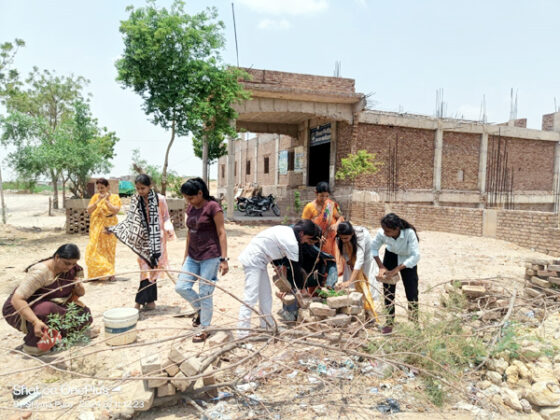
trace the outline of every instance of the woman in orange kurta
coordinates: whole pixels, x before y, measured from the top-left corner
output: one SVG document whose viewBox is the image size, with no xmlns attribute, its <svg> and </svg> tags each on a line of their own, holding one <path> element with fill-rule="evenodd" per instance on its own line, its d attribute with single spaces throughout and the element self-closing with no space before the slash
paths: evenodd
<svg viewBox="0 0 560 420">
<path fill-rule="evenodd" d="M 325 239 L 322 244 L 321 251 L 325 252 L 335 257 L 337 262 L 339 276 L 343 271 L 343 263 L 339 257 L 339 252 L 336 243 L 336 236 L 338 224 L 344 220 L 340 212 L 338 204 L 329 198 L 329 186 L 327 182 L 319 182 L 316 186 L 316 199 L 305 206 L 302 215 L 302 219 L 307 219 L 311 220 L 321 228 Z"/>
<path fill-rule="evenodd" d="M 111 194 L 109 190 L 109 182 L 104 178 L 99 178 L 96 182 L 97 193 L 90 200 L 87 210 L 90 216 L 90 239 L 86 249 L 85 261 L 88 269 L 88 277 L 103 280 L 113 280 L 115 271 L 115 252 L 117 240 L 114 235 L 107 235 L 104 228 L 116 225 L 118 221 L 116 216 L 120 209 L 121 203 L 119 196 L 116 194 Z"/>
</svg>

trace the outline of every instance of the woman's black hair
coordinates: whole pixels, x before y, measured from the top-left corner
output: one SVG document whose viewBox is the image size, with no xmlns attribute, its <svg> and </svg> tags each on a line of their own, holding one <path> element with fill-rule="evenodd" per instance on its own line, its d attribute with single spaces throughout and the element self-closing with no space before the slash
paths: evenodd
<svg viewBox="0 0 560 420">
<path fill-rule="evenodd" d="M 199 191 L 202 191 L 202 195 L 205 200 L 212 201 L 217 201 L 213 196 L 210 196 L 209 191 L 205 182 L 199 177 L 196 178 L 189 179 L 189 180 L 182 184 L 180 189 L 181 193 L 188 196 L 192 196 L 197 195 Z"/>
<path fill-rule="evenodd" d="M 318 183 L 317 184 L 315 188 L 317 194 L 320 193 L 326 192 L 330 194 L 329 184 L 326 182 L 323 181 Z"/>
<path fill-rule="evenodd" d="M 109 183 L 107 179 L 105 178 L 98 178 L 95 183 L 96 184 L 100 184 L 106 186 L 104 187 L 109 187 Z"/>
<path fill-rule="evenodd" d="M 308 219 L 301 219 L 294 224 L 293 229 L 297 236 L 300 232 L 304 235 L 308 235 L 315 239 L 319 240 L 322 235 L 322 229 L 312 221 Z M 299 241 L 299 236 L 298 239 Z"/>
<path fill-rule="evenodd" d="M 355 231 L 352 225 L 349 221 L 344 221 L 339 223 L 337 229 L 337 241 L 339 250 L 341 255 L 343 255 L 343 243 L 341 239 L 340 241 L 339 235 L 352 235 L 350 241 L 352 248 L 352 254 L 356 252 L 358 247 L 357 238 Z"/>
<path fill-rule="evenodd" d="M 419 238 L 415 227 L 411 224 L 394 213 L 389 213 L 382 218 L 380 223 L 382 227 L 385 227 L 390 229 L 394 229 L 398 228 L 402 230 L 410 228 L 414 231 L 416 236 L 419 242 Z"/>
<path fill-rule="evenodd" d="M 149 187 L 152 185 L 152 181 L 150 177 L 146 174 L 139 174 L 135 179 L 135 183 L 138 183 Z"/>
<path fill-rule="evenodd" d="M 30 268 L 37 264 L 54 258 L 58 256 L 59 258 L 71 260 L 72 259 L 80 259 L 80 253 L 79 249 L 77 245 L 70 243 L 68 243 L 61 246 L 56 250 L 52 256 L 42 259 L 28 266 L 23 272 L 27 272 Z"/>
</svg>

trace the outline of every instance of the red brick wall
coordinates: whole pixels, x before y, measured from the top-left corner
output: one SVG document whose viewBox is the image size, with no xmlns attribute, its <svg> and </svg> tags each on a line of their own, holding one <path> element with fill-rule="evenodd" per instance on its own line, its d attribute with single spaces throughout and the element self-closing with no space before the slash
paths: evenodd
<svg viewBox="0 0 560 420">
<path fill-rule="evenodd" d="M 271 85 L 272 88 L 286 88 L 312 90 L 317 92 L 326 93 L 336 93 L 351 94 L 355 93 L 354 87 L 355 83 L 354 79 L 322 76 L 266 70 L 244 68 L 243 70 L 250 74 L 251 80 L 245 83 L 249 89 L 252 85 L 256 86 L 261 85 Z"/>
<path fill-rule="evenodd" d="M 395 213 L 412 224 L 419 230 L 438 231 L 469 235 L 474 236 L 482 236 L 482 218 L 483 210 L 479 209 L 470 209 L 455 207 L 443 207 L 425 206 L 391 203 L 389 207 L 391 211 Z M 352 215 L 351 220 L 357 224 L 375 228 L 379 228 L 379 221 L 385 213 L 385 205 L 382 203 L 369 203 L 365 205 L 354 201 L 352 205 Z"/>
<path fill-rule="evenodd" d="M 351 148 L 352 126 L 345 122 L 338 122 L 337 125 L 336 157 L 336 161 L 335 165 L 337 170 L 341 167 L 341 159 L 347 157 L 351 152 Z M 348 181 L 336 180 L 336 185 L 341 185 L 341 186 L 350 184 Z"/>
<path fill-rule="evenodd" d="M 497 238 L 512 242 L 524 247 L 533 248 L 537 251 L 554 255 L 560 255 L 560 229 L 558 229 L 558 215 L 553 213 L 539 212 L 513 211 L 498 211 L 497 230 Z"/>
<path fill-rule="evenodd" d="M 513 168 L 513 187 L 514 191 L 541 191 L 552 192 L 553 188 L 554 142 L 501 137 L 501 150 L 507 142 L 508 164 L 508 168 Z M 498 136 L 489 136 L 488 147 L 488 170 L 490 170 L 491 164 L 492 148 L 497 151 Z"/>
<path fill-rule="evenodd" d="M 553 131 L 554 119 L 554 113 L 550 114 L 546 114 L 542 116 L 542 130 L 545 131 Z"/>
<path fill-rule="evenodd" d="M 560 230 L 558 226 L 558 215 L 553 213 L 532 211 L 502 210 L 497 213 L 497 225 L 496 238 L 514 243 L 541 252 L 556 256 L 560 256 Z M 412 224 L 420 231 L 438 231 L 475 236 L 482 236 L 484 211 L 480 209 L 471 209 L 456 207 L 444 207 L 424 206 L 392 203 L 386 207 Z M 373 230 L 379 228 L 379 221 L 385 213 L 386 208 L 384 203 L 365 203 L 353 201 L 352 205 L 351 220 L 354 224 L 366 226 Z"/>
<path fill-rule="evenodd" d="M 480 141 L 480 135 L 464 133 L 444 132 L 443 137 L 441 185 L 442 190 L 478 190 L 478 177 L 479 163 Z M 459 171 L 463 171 L 463 181 L 458 180 L 458 175 Z"/>
<path fill-rule="evenodd" d="M 356 183 L 356 187 L 361 189 L 386 188 L 389 171 L 389 147 L 397 147 L 398 183 L 399 189 L 433 189 L 434 144 L 435 132 L 431 130 L 376 125 L 372 124 L 361 124 L 357 127 L 358 133 L 358 139 L 357 150 L 365 149 L 370 153 L 375 153 L 379 161 L 383 162 L 381 169 L 377 174 L 359 177 Z"/>
</svg>

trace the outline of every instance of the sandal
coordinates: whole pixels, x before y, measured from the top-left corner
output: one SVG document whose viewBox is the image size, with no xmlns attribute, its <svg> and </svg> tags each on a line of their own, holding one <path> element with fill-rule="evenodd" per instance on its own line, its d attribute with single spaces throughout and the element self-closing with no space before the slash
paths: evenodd
<svg viewBox="0 0 560 420">
<path fill-rule="evenodd" d="M 205 332 L 201 332 L 201 333 L 194 336 L 192 340 L 193 343 L 196 343 L 205 342 L 208 337 L 209 337 L 209 333 Z"/>
<path fill-rule="evenodd" d="M 193 316 L 192 322 L 192 326 L 196 328 L 196 327 L 200 326 L 200 316 L 201 312 L 199 310 L 194 318 Z"/>
</svg>

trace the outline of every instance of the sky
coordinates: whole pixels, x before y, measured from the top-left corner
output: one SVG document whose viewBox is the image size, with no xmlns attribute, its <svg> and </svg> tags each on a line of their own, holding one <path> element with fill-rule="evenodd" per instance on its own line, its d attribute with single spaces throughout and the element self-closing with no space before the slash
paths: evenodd
<svg viewBox="0 0 560 420">
<path fill-rule="evenodd" d="M 560 23 L 560 0 L 421 0 L 234 0 L 240 66 L 329 76 L 333 74 L 336 61 L 340 62 L 340 76 L 356 79 L 356 91 L 371 95 L 374 109 L 431 115 L 435 113 L 436 90 L 442 89 L 447 116 L 480 120 L 482 98 L 485 97 L 488 122 L 507 122 L 510 114 L 510 92 L 512 88 L 518 97 L 517 118 L 528 118 L 528 127 L 540 129 L 542 114 L 554 112 L 555 102 L 560 108 Z M 92 94 L 91 109 L 100 124 L 115 132 L 119 138 L 110 176 L 127 175 L 130 171 L 132 149 L 138 148 L 142 157 L 152 164 L 162 165 L 170 133 L 152 124 L 142 110 L 140 98 L 132 91 L 121 87 L 116 81 L 115 61 L 124 49 L 119 27 L 121 21 L 127 19 L 126 6 L 143 7 L 144 1 L 118 0 L 0 0 L 0 43 L 21 37 L 27 45 L 17 53 L 14 65 L 24 76 L 35 66 L 65 75 L 82 75 L 91 81 L 86 90 Z M 226 46 L 221 56 L 226 64 L 237 64 L 231 1 L 186 1 L 186 12 L 195 13 L 207 7 L 216 7 L 225 27 Z M 186 137 L 175 140 L 170 157 L 170 168 L 181 175 L 201 175 L 201 161 L 193 155 L 191 140 Z M 4 160 L 2 167 L 4 178 L 9 180 L 13 176 Z M 157 6 L 168 7 L 171 1 L 156 1 Z M 8 151 L 0 146 L 0 162 Z"/>
</svg>

